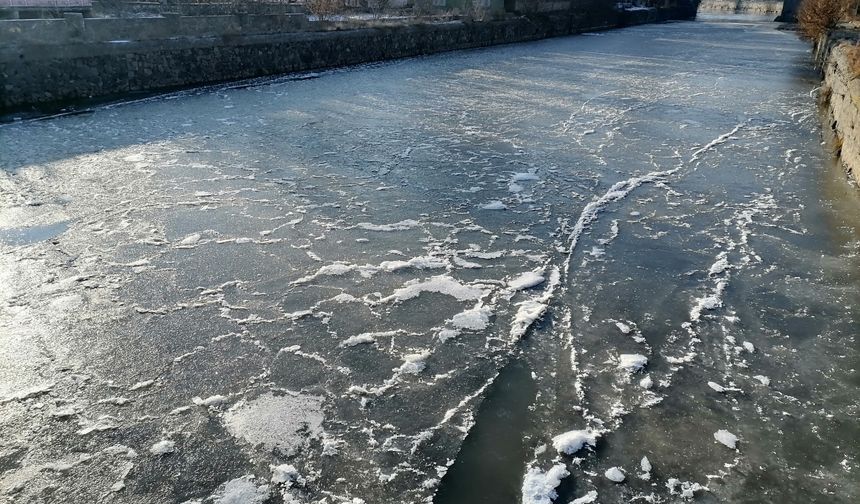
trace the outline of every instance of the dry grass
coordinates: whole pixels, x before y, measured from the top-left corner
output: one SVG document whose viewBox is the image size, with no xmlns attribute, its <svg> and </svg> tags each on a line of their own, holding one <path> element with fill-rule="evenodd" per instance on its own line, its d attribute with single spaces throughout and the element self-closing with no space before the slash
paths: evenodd
<svg viewBox="0 0 860 504">
<path fill-rule="evenodd" d="M 860 78 L 860 45 L 844 45 L 842 48 L 847 60 L 852 79 Z"/>
<path fill-rule="evenodd" d="M 334 16 L 340 14 L 344 11 L 344 4 L 343 0 L 305 0 L 305 5 L 309 12 L 321 20 L 329 20 Z"/>
<path fill-rule="evenodd" d="M 804 38 L 815 41 L 825 34 L 844 18 L 845 14 L 848 12 L 849 0 L 802 0 L 797 14 L 799 31 Z"/>
</svg>

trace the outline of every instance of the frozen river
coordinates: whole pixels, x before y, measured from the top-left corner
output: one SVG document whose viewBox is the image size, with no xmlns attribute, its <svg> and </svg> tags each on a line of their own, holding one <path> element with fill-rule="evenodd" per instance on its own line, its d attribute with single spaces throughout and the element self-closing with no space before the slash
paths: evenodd
<svg viewBox="0 0 860 504">
<path fill-rule="evenodd" d="M 860 198 L 822 144 L 808 46 L 771 23 L 708 21 L 657 25 L 421 58 L 233 88 L 219 88 L 102 108 L 83 114 L 0 126 L 0 501 L 14 503 L 514 503 L 716 502 L 845 503 L 860 501 L 860 346 Z"/>
</svg>

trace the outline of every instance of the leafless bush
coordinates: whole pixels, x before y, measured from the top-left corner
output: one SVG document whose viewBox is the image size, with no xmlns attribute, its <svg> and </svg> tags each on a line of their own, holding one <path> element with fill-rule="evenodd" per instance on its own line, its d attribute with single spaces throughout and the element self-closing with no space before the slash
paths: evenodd
<svg viewBox="0 0 860 504">
<path fill-rule="evenodd" d="M 309 12 L 321 20 L 329 20 L 334 16 L 343 12 L 344 8 L 344 4 L 343 0 L 305 0 L 305 5 Z"/>
<path fill-rule="evenodd" d="M 391 0 L 367 0 L 366 2 L 367 8 L 372 15 L 376 18 L 379 18 L 390 9 Z"/>
<path fill-rule="evenodd" d="M 478 21 L 486 20 L 489 16 L 489 3 L 484 0 L 466 0 L 464 4 L 464 11 L 463 13 L 466 18 L 472 19 Z"/>
<path fill-rule="evenodd" d="M 414 0 L 412 9 L 415 16 L 425 16 L 430 14 L 433 8 L 432 0 Z"/>
<path fill-rule="evenodd" d="M 802 0 L 797 13 L 798 27 L 801 34 L 804 38 L 815 41 L 825 34 L 839 22 L 845 14 L 848 1 L 844 0 Z"/>
</svg>

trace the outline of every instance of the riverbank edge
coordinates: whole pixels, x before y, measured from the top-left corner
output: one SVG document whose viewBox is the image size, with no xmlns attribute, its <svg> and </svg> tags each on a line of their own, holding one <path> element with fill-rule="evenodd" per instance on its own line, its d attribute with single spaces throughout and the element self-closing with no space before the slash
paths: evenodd
<svg viewBox="0 0 860 504">
<path fill-rule="evenodd" d="M 847 50 L 850 45 L 856 45 L 860 39 L 860 30 L 835 30 L 817 42 L 815 49 L 815 63 L 822 72 L 823 82 L 819 92 L 819 96 L 826 127 L 829 127 L 833 135 L 836 154 L 845 170 L 855 183 L 860 183 L 860 75 L 854 70 L 855 66 Z"/>
<path fill-rule="evenodd" d="M 84 101 L 119 99 L 136 94 L 168 91 L 260 77 L 315 71 L 459 50 L 507 44 L 664 21 L 694 19 L 696 10 L 680 8 L 662 8 L 629 12 L 611 11 L 604 16 L 589 16 L 585 19 L 572 13 L 544 14 L 497 21 L 460 21 L 319 32 L 294 32 L 216 37 L 178 38 L 154 40 L 76 43 L 52 46 L 31 44 L 2 48 L 0 52 L 0 116 L 24 112 L 51 113 Z"/>
</svg>

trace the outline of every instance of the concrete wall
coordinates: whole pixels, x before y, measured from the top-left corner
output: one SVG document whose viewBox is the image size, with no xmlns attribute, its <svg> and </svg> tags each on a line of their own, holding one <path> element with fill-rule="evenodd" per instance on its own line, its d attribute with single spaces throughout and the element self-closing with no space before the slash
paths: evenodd
<svg viewBox="0 0 860 504">
<path fill-rule="evenodd" d="M 687 8 L 629 12 L 610 11 L 611 16 L 577 16 L 569 14 L 523 17 L 501 21 L 432 23 L 345 30 L 256 33 L 210 36 L 181 36 L 155 39 L 147 38 L 147 30 L 122 35 L 128 39 L 103 41 L 108 35 L 79 26 L 67 43 L 35 43 L 23 32 L 11 35 L 24 42 L 4 45 L 0 36 L 0 112 L 18 111 L 37 104 L 49 104 L 48 108 L 59 106 L 65 102 L 96 97 L 117 97 L 134 92 L 159 90 L 285 73 L 306 71 L 462 49 L 532 40 L 575 33 L 598 27 L 621 26 L 690 16 L 691 8 Z M 52 41 L 62 39 L 47 37 Z"/>
<path fill-rule="evenodd" d="M 306 16 L 302 14 L 281 15 L 230 15 L 208 16 L 173 16 L 149 18 L 87 18 L 71 15 L 58 19 L 11 20 L 0 22 L 0 43 L 11 46 L 33 44 L 45 45 L 126 40 L 158 40 L 179 37 L 189 38 L 234 36 L 301 31 L 311 29 Z"/>
</svg>

